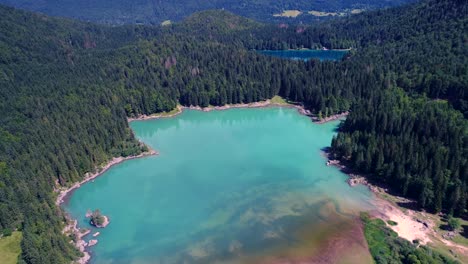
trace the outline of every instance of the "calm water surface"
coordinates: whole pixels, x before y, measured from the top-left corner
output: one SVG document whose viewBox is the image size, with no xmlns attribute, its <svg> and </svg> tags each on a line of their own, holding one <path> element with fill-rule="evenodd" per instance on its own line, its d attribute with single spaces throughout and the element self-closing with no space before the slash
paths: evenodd
<svg viewBox="0 0 468 264">
<path fill-rule="evenodd" d="M 347 263 L 364 263 L 370 260 L 356 220 L 359 211 L 371 209 L 371 193 L 364 187 L 351 188 L 345 182 L 346 176 L 333 167 L 327 167 L 320 150 L 330 144 L 337 122 L 320 125 L 313 124 L 309 118 L 298 114 L 295 109 L 281 108 L 265 108 L 261 109 L 237 109 L 211 112 L 187 111 L 175 118 L 132 122 L 131 126 L 138 138 L 159 151 L 161 155 L 127 161 L 112 168 L 93 182 L 85 185 L 74 192 L 66 206 L 67 211 L 78 220 L 81 227 L 92 228 L 84 217 L 87 210 L 98 208 L 112 220 L 109 226 L 100 230 L 99 243 L 92 248 L 92 263 L 278 263 L 284 261 L 320 261 Z M 339 254 L 333 253 L 340 245 L 344 245 Z"/>
<path fill-rule="evenodd" d="M 311 59 L 318 59 L 321 61 L 337 61 L 342 59 L 349 51 L 343 50 L 261 50 L 260 53 L 271 56 L 288 59 L 299 60 L 307 61 Z"/>
</svg>

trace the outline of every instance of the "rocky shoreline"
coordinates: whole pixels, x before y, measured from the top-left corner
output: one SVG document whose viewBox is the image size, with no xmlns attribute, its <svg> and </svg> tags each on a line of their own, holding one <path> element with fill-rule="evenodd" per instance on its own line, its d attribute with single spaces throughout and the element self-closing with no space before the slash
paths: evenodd
<svg viewBox="0 0 468 264">
<path fill-rule="evenodd" d="M 272 103 L 269 99 L 267 100 L 258 102 L 250 103 L 233 104 L 221 106 L 206 107 L 204 108 L 197 106 L 184 107 L 184 108 L 193 110 L 197 110 L 205 112 L 226 110 L 230 109 L 241 108 L 256 108 L 275 107 L 280 106 L 278 107 L 283 107 L 296 108 L 301 110 L 305 112 L 306 110 L 301 105 L 285 104 Z"/>
<path fill-rule="evenodd" d="M 72 235 L 74 237 L 73 241 L 70 242 L 74 243 L 74 246 L 84 255 L 79 259 L 74 262 L 75 263 L 84 264 L 88 262 L 89 261 L 91 256 L 90 255 L 86 250 L 86 248 L 88 245 L 82 238 L 92 232 L 88 229 L 82 229 L 78 228 L 77 224 L 77 220 L 72 220 L 67 214 L 66 218 L 67 220 L 67 224 L 62 231 L 63 235 L 64 234 Z"/>
<path fill-rule="evenodd" d="M 95 173 L 87 173 L 82 181 L 76 183 L 70 187 L 66 188 L 56 189 L 59 193 L 56 200 L 56 204 L 60 207 L 60 206 L 72 192 L 86 183 L 93 180 L 101 175 L 113 166 L 122 162 L 128 160 L 159 154 L 157 151 L 151 149 L 148 151 L 142 153 L 138 155 L 125 157 L 115 157 L 104 166 L 96 169 Z M 96 238 L 92 243 L 87 243 L 82 239 L 91 232 L 91 230 L 83 229 L 78 228 L 76 219 L 72 219 L 68 214 L 65 214 L 66 221 L 66 225 L 62 231 L 64 234 L 68 234 L 74 236 L 75 238 L 73 242 L 75 246 L 83 255 L 80 259 L 76 260 L 75 263 L 82 264 L 88 263 L 91 257 L 89 253 L 85 248 L 95 245 L 97 242 Z M 103 227 L 109 223 L 108 218 L 104 216 L 105 218 L 105 224 L 102 225 Z"/>
<path fill-rule="evenodd" d="M 347 183 L 352 187 L 360 185 L 366 186 L 374 194 L 374 198 L 372 202 L 376 209 L 370 212 L 371 216 L 396 223 L 396 225 L 386 225 L 401 237 L 411 242 L 416 241 L 421 245 L 425 245 L 429 243 L 436 243 L 440 242 L 447 246 L 452 248 L 450 252 L 455 256 L 459 254 L 464 256 L 468 256 L 468 247 L 455 243 L 449 239 L 454 237 L 454 233 L 441 233 L 436 231 L 437 219 L 440 216 L 421 211 L 410 209 L 415 202 L 409 199 L 397 196 L 389 193 L 387 188 L 377 186 L 369 182 L 365 176 L 356 174 L 339 160 L 330 159 L 330 153 L 325 150 L 324 154 L 327 159 L 327 166 L 333 166 L 337 167 L 348 176 Z M 407 205 L 402 207 L 402 204 Z"/>
<path fill-rule="evenodd" d="M 136 117 L 132 117 L 128 118 L 129 123 L 130 122 L 138 120 L 147 120 L 164 118 L 168 118 L 176 116 L 182 113 L 186 109 L 201 111 L 206 112 L 215 111 L 219 111 L 231 109 L 242 108 L 255 108 L 278 107 L 283 107 L 294 108 L 298 109 L 299 113 L 309 116 L 312 114 L 310 112 L 299 105 L 289 104 L 272 103 L 270 99 L 258 102 L 249 103 L 231 104 L 227 104 L 223 106 L 211 106 L 207 107 L 193 106 L 177 106 L 177 112 L 167 115 L 163 114 L 145 115 L 141 115 Z"/>
<path fill-rule="evenodd" d="M 70 187 L 57 189 L 55 190 L 59 193 L 56 200 L 56 205 L 61 205 L 65 200 L 69 193 L 78 188 L 82 186 L 81 185 L 93 180 L 101 175 L 113 166 L 122 162 L 128 160 L 154 155 L 160 154 L 156 151 L 151 149 L 148 151 L 142 153 L 138 155 L 125 157 L 115 157 L 104 166 L 96 169 L 96 172 L 92 173 L 86 173 L 84 179 L 81 181 L 76 183 Z"/>
<path fill-rule="evenodd" d="M 322 124 L 333 121 L 343 118 L 344 118 L 349 115 L 349 111 L 347 111 L 342 113 L 333 115 L 325 118 L 320 119 L 316 116 L 315 116 L 311 119 L 317 124 Z"/>
<path fill-rule="evenodd" d="M 326 165 L 329 166 L 334 166 L 338 168 L 344 173 L 348 175 L 348 179 L 345 181 L 347 182 L 349 186 L 353 187 L 359 185 L 363 185 L 369 188 L 372 192 L 377 194 L 380 193 L 384 193 L 388 192 L 388 189 L 380 187 L 368 182 L 366 177 L 365 176 L 356 174 L 344 164 L 339 160 L 330 158 L 330 154 L 327 149 L 324 153 L 324 155 L 327 159 Z"/>
<path fill-rule="evenodd" d="M 131 122 L 139 120 L 146 120 L 164 118 L 168 118 L 176 116 L 182 113 L 184 107 L 179 105 L 178 105 L 176 109 L 178 111 L 172 114 L 162 114 L 144 115 L 140 115 L 136 117 L 128 117 L 126 121 Z"/>
<path fill-rule="evenodd" d="M 418 215 L 423 214 L 413 210 L 407 209 L 403 212 L 398 205 L 393 202 L 389 201 L 388 197 L 403 203 L 411 204 L 413 201 L 400 197 L 389 194 L 388 189 L 377 186 L 369 182 L 365 176 L 355 174 L 344 164 L 339 160 L 328 159 L 327 166 L 333 166 L 337 167 L 348 176 L 347 183 L 352 187 L 360 185 L 366 186 L 375 196 L 372 203 L 376 209 L 371 212 L 371 215 L 388 221 L 390 220 L 398 224 L 395 225 L 388 225 L 388 227 L 394 230 L 399 236 L 404 238 L 411 242 L 415 240 L 419 241 L 420 244 L 424 245 L 431 242 L 431 237 L 433 233 L 433 228 L 434 224 L 431 222 L 421 220 Z M 329 153 L 325 153 L 327 158 L 330 156 Z"/>
</svg>

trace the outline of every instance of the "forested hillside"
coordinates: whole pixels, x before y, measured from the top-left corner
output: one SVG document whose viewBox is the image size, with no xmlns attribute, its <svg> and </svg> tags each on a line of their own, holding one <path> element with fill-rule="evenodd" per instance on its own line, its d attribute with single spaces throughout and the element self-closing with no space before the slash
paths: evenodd
<svg viewBox="0 0 468 264">
<path fill-rule="evenodd" d="M 468 174 L 467 158 L 468 150 L 467 122 L 459 112 L 453 110 L 447 102 L 442 100 L 431 100 L 426 97 L 417 96 L 409 97 L 402 90 L 390 89 L 374 95 L 356 105 L 332 143 L 332 148 L 335 158 L 342 158 L 347 161 L 350 166 L 360 172 L 366 173 L 374 181 L 386 184 L 399 194 L 413 198 L 418 201 L 420 206 L 434 212 L 440 212 L 444 208 L 448 214 L 463 215 L 467 207 L 467 201 L 466 178 Z"/>
<path fill-rule="evenodd" d="M 37 15 L 0 6 L 0 179 L 0 229 L 18 228 L 23 230 L 21 263 L 65 263 L 79 255 L 61 233 L 63 215 L 55 205 L 54 187 L 70 185 L 96 166 L 115 156 L 126 156 L 141 152 L 145 147 L 136 142 L 125 117 L 171 110 L 178 104 L 207 106 L 259 101 L 279 94 L 293 101 L 301 102 L 314 113 L 325 116 L 351 109 L 351 114 L 333 143 L 332 150 L 336 157 L 345 159 L 357 170 L 375 175 L 376 180 L 389 184 L 397 191 L 416 198 L 424 208 L 464 215 L 467 205 L 467 127 L 466 116 L 467 59 L 466 38 L 467 6 L 463 1 L 426 1 L 413 6 L 369 13 L 301 30 L 264 25 L 235 16 L 225 11 L 210 11 L 194 15 L 181 24 L 163 28 L 143 26 L 108 27 Z M 342 62 L 290 61 L 260 55 L 251 48 L 273 48 L 301 47 L 355 47 Z"/>
<path fill-rule="evenodd" d="M 381 79 L 386 79 L 388 86 L 398 86 L 410 92 L 425 93 L 429 98 L 442 99 L 447 99 L 468 118 L 468 95 L 465 91 L 468 83 L 468 66 L 466 62 L 468 55 L 466 30 L 468 6 L 461 1 L 453 1 L 430 1 L 397 8 L 360 14 L 347 19 L 341 19 L 318 26 L 263 29 L 254 32 L 256 38 L 246 36 L 242 38 L 247 47 L 258 49 L 315 48 L 324 47 L 329 48 L 353 48 L 355 54 L 353 61 L 362 62 L 369 71 L 380 71 Z M 262 40 L 259 44 L 258 38 Z"/>
<path fill-rule="evenodd" d="M 339 65 L 350 65 L 338 71 L 347 75 L 357 69 L 357 76 L 369 75 L 367 79 L 351 78 L 348 83 L 332 87 L 346 87 L 344 94 L 332 88 L 326 90 L 333 91 L 325 107 L 326 113 L 335 112 L 335 99 L 346 97 L 346 93 L 353 92 L 350 100 L 337 100 L 338 108 L 344 103 L 353 104 L 351 115 L 347 119 L 332 147 L 335 158 L 342 158 L 357 171 L 371 175 L 375 181 L 385 183 L 398 193 L 419 200 L 419 206 L 434 212 L 446 211 L 461 216 L 466 210 L 467 197 L 466 190 L 468 170 L 467 158 L 468 76 L 468 51 L 466 29 L 468 18 L 468 6 L 462 1 L 430 1 L 409 6 L 372 12 L 318 26 L 310 27 L 299 34 L 297 29 L 274 29 L 269 39 L 264 32 L 257 32 L 265 42 L 246 42 L 247 46 L 257 45 L 256 48 L 294 48 L 303 47 L 354 48 L 353 56 Z M 281 89 L 282 95 L 293 99 L 311 90 L 310 86 L 294 86 L 293 90 Z M 307 102 L 315 101 L 305 98 L 300 100 L 314 110 L 323 112 L 324 108 L 316 108 Z M 348 79 L 342 76 L 328 79 L 330 84 Z M 402 88 L 408 95 L 394 87 Z"/>
<path fill-rule="evenodd" d="M 60 212 L 54 203 L 53 185 L 68 185 L 77 180 L 97 165 L 115 156 L 126 156 L 139 153 L 141 148 L 128 127 L 126 116 L 151 113 L 173 109 L 177 102 L 200 105 L 248 102 L 269 98 L 279 92 L 269 85 L 271 74 L 266 74 L 261 77 L 246 73 L 255 69 L 259 72 L 271 62 L 254 53 L 238 50 L 232 50 L 214 43 L 203 43 L 193 40 L 189 37 L 175 40 L 172 35 L 161 35 L 153 40 L 146 40 L 145 36 L 159 35 L 158 31 L 142 27 L 131 27 L 114 29 L 56 19 L 1 7 L 0 66 L 1 77 L 0 104 L 1 114 L 0 121 L 1 132 L 0 149 L 1 170 L 0 185 L 0 228 L 18 228 L 23 229 L 22 260 L 27 263 L 65 263 L 78 254 L 61 234 L 62 218 Z M 263 60 L 265 64 L 255 62 Z"/>
<path fill-rule="evenodd" d="M 331 13 L 340 12 L 351 13 L 351 10 L 364 10 L 381 8 L 400 5 L 413 0 L 394 0 L 390 1 L 374 0 L 341 0 L 313 1 L 303 0 L 299 1 L 283 0 L 278 1 L 266 0 L 247 1 L 231 0 L 214 0 L 210 1 L 196 0 L 81 0 L 44 0 L 40 1 L 30 0 L 0 0 L 1 3 L 15 7 L 44 13 L 49 15 L 74 18 L 93 22 L 115 24 L 131 24 L 140 23 L 157 25 L 166 20 L 178 21 L 196 12 L 211 9 L 224 9 L 239 15 L 266 22 L 288 22 L 296 24 L 303 22 L 312 22 L 329 18 L 334 15 L 325 15 L 313 16 L 307 12 L 312 11 L 325 11 Z M 273 15 L 280 14 L 285 10 L 297 10 L 303 13 L 297 18 L 290 18 Z"/>
<path fill-rule="evenodd" d="M 445 210 L 449 214 L 463 215 L 466 209 L 467 196 L 466 189 L 468 170 L 467 157 L 468 77 L 466 27 L 468 20 L 468 6 L 461 1 L 430 1 L 410 6 L 368 13 L 318 26 L 309 27 L 299 34 L 297 29 L 274 29 L 271 33 L 256 32 L 265 42 L 259 43 L 246 41 L 244 45 L 259 48 L 293 48 L 306 47 L 351 48 L 356 49 L 350 59 L 339 64 L 350 66 L 337 71 L 347 75 L 358 69 L 354 78 L 326 78 L 333 87 L 325 90 L 332 91 L 325 103 L 325 114 L 336 112 L 335 99 L 344 97 L 352 91 L 352 100 L 337 100 L 338 110 L 347 108 L 346 103 L 353 104 L 351 115 L 347 119 L 332 146 L 335 158 L 342 158 L 357 171 L 371 176 L 375 182 L 385 183 L 398 193 L 416 199 L 421 207 L 434 212 Z M 298 98 L 315 111 L 324 111 L 324 107 L 314 109 L 311 98 L 299 98 L 312 87 L 293 85 L 294 89 L 281 89 L 282 95 L 293 99 Z M 344 95 L 336 87 L 346 87 Z M 361 79 L 364 73 L 370 74 L 366 80 Z M 349 83 L 333 84 L 347 79 Z M 408 95 L 394 87 L 402 88 Z"/>
</svg>

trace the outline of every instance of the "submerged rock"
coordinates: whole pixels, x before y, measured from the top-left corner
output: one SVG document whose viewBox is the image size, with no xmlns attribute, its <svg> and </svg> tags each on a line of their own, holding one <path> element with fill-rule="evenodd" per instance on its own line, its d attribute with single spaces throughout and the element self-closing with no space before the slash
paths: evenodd
<svg viewBox="0 0 468 264">
<path fill-rule="evenodd" d="M 338 160 L 328 160 L 326 164 L 328 166 L 335 166 L 340 164 L 340 161 Z"/>
<path fill-rule="evenodd" d="M 87 246 L 90 247 L 95 245 L 99 242 L 98 241 L 97 239 L 93 239 L 89 241 Z"/>
<path fill-rule="evenodd" d="M 366 179 L 364 177 L 355 175 L 350 175 L 350 176 L 347 181 L 350 186 L 353 187 L 357 185 L 368 185 L 368 183 Z"/>
</svg>

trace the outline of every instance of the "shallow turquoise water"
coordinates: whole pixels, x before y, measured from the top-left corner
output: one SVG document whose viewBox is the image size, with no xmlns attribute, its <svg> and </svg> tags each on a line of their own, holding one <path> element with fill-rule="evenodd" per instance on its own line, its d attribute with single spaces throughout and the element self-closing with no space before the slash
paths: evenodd
<svg viewBox="0 0 468 264">
<path fill-rule="evenodd" d="M 321 61 L 330 61 L 328 60 L 335 61 L 340 60 L 349 52 L 344 50 L 261 50 L 260 53 L 271 56 L 290 59 L 307 61 L 311 59 L 317 59 Z"/>
<path fill-rule="evenodd" d="M 132 122 L 131 126 L 137 137 L 160 152 L 159 156 L 130 160 L 113 167 L 102 176 L 76 190 L 65 205 L 68 212 L 78 220 L 81 227 L 91 228 L 84 217 L 87 210 L 98 208 L 112 220 L 109 226 L 100 230 L 99 243 L 92 248 L 92 263 L 252 263 L 252 258 L 275 254 L 285 249 L 302 246 L 309 240 L 299 234 L 304 230 L 315 232 L 339 218 L 345 221 L 354 219 L 359 211 L 370 209 L 371 193 L 365 188 L 351 188 L 345 182 L 346 176 L 333 167 L 327 167 L 320 150 L 330 144 L 337 122 L 320 125 L 313 124 L 309 118 L 298 114 L 296 109 L 282 108 L 263 108 L 259 109 L 237 109 L 211 112 L 187 111 L 173 118 Z M 311 239 L 319 243 L 326 240 L 327 236 Z"/>
</svg>

